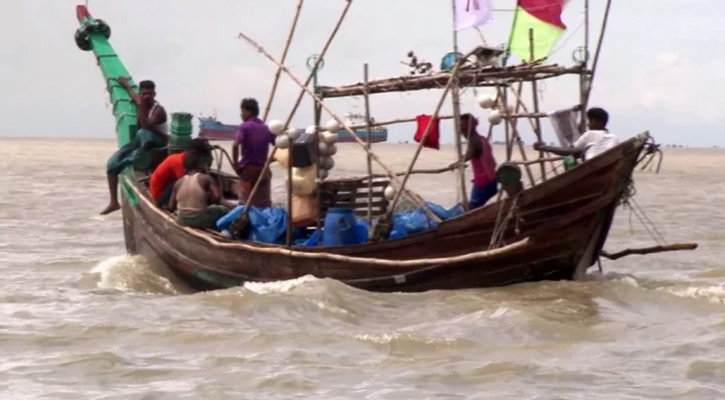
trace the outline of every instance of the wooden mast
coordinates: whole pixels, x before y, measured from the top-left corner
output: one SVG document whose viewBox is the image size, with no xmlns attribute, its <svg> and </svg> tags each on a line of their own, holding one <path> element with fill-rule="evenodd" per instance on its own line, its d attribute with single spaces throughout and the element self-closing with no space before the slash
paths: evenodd
<svg viewBox="0 0 725 400">
<path fill-rule="evenodd" d="M 340 28 L 351 5 L 352 0 L 346 0 L 346 5 L 326 43 L 323 48 L 318 59 L 315 64 L 313 69 L 316 69 L 322 61 L 328 49 Z M 286 121 L 283 128 L 287 129 L 299 106 L 307 90 L 307 86 L 314 77 L 314 70 L 308 76 L 301 89 L 295 104 Z M 266 174 L 277 150 L 276 144 L 266 161 L 260 176 Z M 258 190 L 262 180 L 258 179 L 252 189 L 247 202 L 251 202 Z M 244 207 L 241 217 L 248 214 L 250 207 Z M 245 37 L 247 36 L 240 32 L 239 37 Z M 288 163 L 291 164 L 291 159 L 288 159 Z M 283 65 L 279 63 L 278 67 L 282 67 Z M 292 179 L 290 175 L 288 179 Z"/>
<path fill-rule="evenodd" d="M 456 177 L 457 183 L 459 190 L 458 194 L 461 198 L 461 203 L 465 211 L 468 211 L 468 207 L 464 174 L 462 145 L 460 131 L 460 93 L 458 80 L 455 72 L 452 77 L 453 81 L 451 90 L 452 96 L 452 101 L 454 125 L 454 141 L 456 149 L 456 161 L 458 165 Z M 451 0 L 453 29 L 453 50 L 456 55 L 458 54 L 458 36 L 455 24 L 456 20 L 456 0 Z"/>
<path fill-rule="evenodd" d="M 299 0 L 297 6 L 297 7 L 287 40 L 283 52 L 281 59 L 281 63 L 285 63 L 287 56 L 298 22 L 304 0 Z M 266 121 L 271 107 L 282 71 L 278 68 L 276 72 L 270 94 L 266 103 L 262 119 L 262 121 Z"/>
<path fill-rule="evenodd" d="M 368 186 L 368 197 L 367 201 L 368 205 L 367 210 L 367 224 L 369 228 L 372 223 L 372 204 L 373 182 L 372 160 L 371 153 L 371 128 L 369 95 L 368 91 L 369 71 L 367 62 L 364 66 L 364 83 L 365 87 L 364 104 L 365 110 L 366 132 L 366 146 L 368 150 L 366 156 L 367 164 Z"/>
</svg>

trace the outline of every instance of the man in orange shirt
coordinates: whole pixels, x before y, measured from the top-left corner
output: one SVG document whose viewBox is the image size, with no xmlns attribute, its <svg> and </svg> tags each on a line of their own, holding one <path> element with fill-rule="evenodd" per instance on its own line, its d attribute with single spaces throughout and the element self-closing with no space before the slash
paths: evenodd
<svg viewBox="0 0 725 400">
<path fill-rule="evenodd" d="M 213 157 L 211 147 L 206 139 L 196 138 L 191 141 L 188 149 L 184 152 L 170 155 L 156 168 L 151 177 L 149 185 L 149 190 L 157 206 L 162 207 L 167 205 L 170 199 L 173 187 L 176 181 L 185 175 L 184 164 L 185 155 L 189 152 L 193 152 L 205 159 Z"/>
</svg>

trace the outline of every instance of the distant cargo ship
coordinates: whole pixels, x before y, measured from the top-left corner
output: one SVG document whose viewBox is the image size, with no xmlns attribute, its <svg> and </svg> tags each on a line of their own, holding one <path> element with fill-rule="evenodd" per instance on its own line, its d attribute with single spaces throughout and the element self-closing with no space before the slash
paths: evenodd
<svg viewBox="0 0 725 400">
<path fill-rule="evenodd" d="M 231 125 L 222 123 L 217 120 L 216 115 L 210 116 L 199 116 L 199 137 L 217 141 L 230 141 L 234 140 L 239 124 Z M 388 132 L 387 128 L 380 126 L 373 126 L 370 130 L 370 139 L 371 143 L 387 142 Z M 365 125 L 365 116 L 348 112 L 346 116 L 345 123 L 351 126 L 358 126 Z M 353 138 L 347 131 L 343 130 L 339 132 L 338 142 L 355 142 Z M 365 128 L 359 128 L 354 131 L 363 141 L 367 141 L 367 134 Z M 371 117 L 371 123 L 374 124 L 375 120 Z"/>
</svg>

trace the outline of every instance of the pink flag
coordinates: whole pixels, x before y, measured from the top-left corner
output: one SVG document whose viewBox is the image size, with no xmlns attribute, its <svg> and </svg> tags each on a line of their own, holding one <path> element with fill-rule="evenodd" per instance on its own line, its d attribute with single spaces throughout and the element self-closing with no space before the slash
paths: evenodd
<svg viewBox="0 0 725 400">
<path fill-rule="evenodd" d="M 455 19 L 454 28 L 456 31 L 476 26 L 482 25 L 492 19 L 492 0 L 455 0 Z"/>
</svg>

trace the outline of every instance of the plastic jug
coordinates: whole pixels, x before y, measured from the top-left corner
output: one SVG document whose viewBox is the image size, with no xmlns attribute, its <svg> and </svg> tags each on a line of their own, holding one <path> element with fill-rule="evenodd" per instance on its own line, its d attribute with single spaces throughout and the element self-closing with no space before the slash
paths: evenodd
<svg viewBox="0 0 725 400">
<path fill-rule="evenodd" d="M 329 208 L 324 223 L 324 230 L 322 233 L 322 246 L 332 246 L 349 245 L 358 243 L 357 236 L 357 222 L 354 214 L 354 210 L 350 208 Z"/>
</svg>

